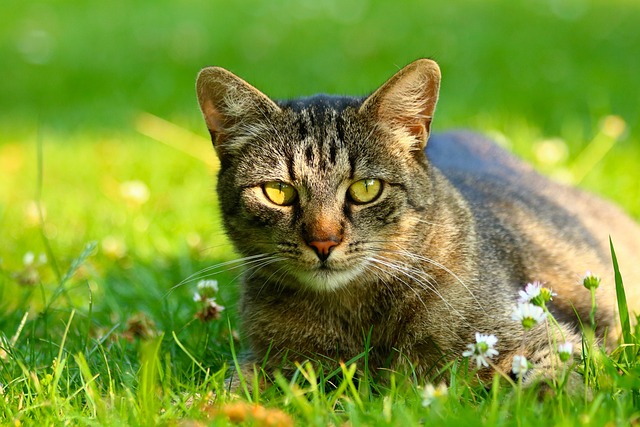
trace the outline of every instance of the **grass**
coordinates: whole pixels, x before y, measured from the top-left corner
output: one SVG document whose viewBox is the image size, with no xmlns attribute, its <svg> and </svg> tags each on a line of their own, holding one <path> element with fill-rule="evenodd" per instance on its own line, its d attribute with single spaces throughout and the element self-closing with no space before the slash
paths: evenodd
<svg viewBox="0 0 640 427">
<path fill-rule="evenodd" d="M 640 333 L 629 326 L 620 348 L 608 356 L 587 345 L 585 362 L 576 367 L 595 391 L 592 399 L 561 394 L 558 399 L 538 400 L 530 391 L 515 390 L 496 379 L 490 390 L 478 385 L 464 363 L 453 364 L 443 373 L 450 383 L 447 397 L 423 408 L 421 385 L 430 378 L 409 382 L 399 376 L 383 384 L 361 377 L 347 364 L 334 387 L 327 387 L 329 374 L 301 365 L 296 384 L 281 377 L 271 389 L 235 399 L 223 392 L 226 368 L 245 347 L 236 338 L 237 270 L 230 269 L 214 277 L 220 282 L 219 302 L 226 307 L 220 319 L 204 322 L 197 319 L 198 305 L 192 300 L 197 277 L 174 289 L 175 285 L 208 266 L 235 259 L 221 227 L 213 190 L 216 164 L 194 100 L 193 83 L 198 68 L 212 63 L 230 68 L 273 96 L 286 97 L 321 92 L 362 94 L 372 90 L 400 66 L 419 56 L 432 56 L 442 64 L 444 79 L 435 130 L 465 127 L 489 134 L 545 173 L 611 198 L 640 219 L 638 104 L 636 100 L 640 7 L 632 1 L 496 2 L 490 6 L 477 1 L 392 3 L 353 1 L 341 11 L 335 2 L 182 2 L 56 2 L 33 4 L 9 0 L 0 16 L 0 53 L 7 65 L 0 90 L 0 425 L 97 425 L 231 425 L 241 420 L 250 425 L 374 425 L 634 425 L 640 417 L 640 369 L 636 344 Z M 34 263 L 22 262 L 27 252 L 34 252 Z M 625 271 L 614 281 L 621 290 Z"/>
</svg>

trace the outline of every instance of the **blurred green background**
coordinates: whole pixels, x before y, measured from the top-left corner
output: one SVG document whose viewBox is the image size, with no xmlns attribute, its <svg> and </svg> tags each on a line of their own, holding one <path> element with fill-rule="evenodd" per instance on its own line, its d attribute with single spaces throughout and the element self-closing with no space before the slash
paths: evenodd
<svg viewBox="0 0 640 427">
<path fill-rule="evenodd" d="M 493 117 L 496 122 L 523 119 L 536 124 L 544 134 L 558 135 L 568 123 L 579 122 L 586 134 L 604 114 L 617 113 L 634 126 L 639 115 L 636 78 L 640 69 L 639 42 L 640 3 L 633 0 L 541 0 L 499 1 L 458 0 L 442 2 L 412 1 L 389 2 L 365 0 L 246 1 L 242 2 L 185 0 L 177 1 L 25 1 L 5 0 L 0 25 L 3 78 L 0 83 L 3 128 L 18 131 L 24 126 L 49 126 L 64 130 L 83 130 L 89 128 L 127 128 L 135 112 L 142 110 L 190 124 L 194 119 L 193 80 L 200 67 L 216 64 L 231 69 L 275 97 L 291 97 L 319 92 L 355 94 L 367 94 L 398 68 L 419 57 L 432 57 L 442 65 L 444 77 L 439 126 L 483 126 L 481 117 Z"/>
<path fill-rule="evenodd" d="M 97 1 L 66 0 L 32 1 L 4 0 L 0 17 L 0 253 L 4 295 L 15 295 L 15 278 L 23 267 L 23 256 L 27 251 L 48 253 L 49 263 L 41 270 L 42 284 L 53 278 L 57 265 L 69 265 L 89 240 L 99 243 L 88 269 L 81 278 L 98 294 L 116 283 L 141 283 L 139 292 L 128 289 L 131 306 L 140 308 L 145 289 L 166 289 L 206 264 L 234 257 L 218 223 L 212 179 L 216 167 L 194 96 L 195 75 L 203 66 L 224 66 L 275 98 L 287 98 L 319 92 L 362 95 L 373 91 L 399 68 L 418 57 L 431 57 L 441 64 L 443 75 L 442 92 L 434 129 L 469 128 L 489 134 L 543 171 L 561 180 L 580 185 L 621 203 L 633 216 L 640 219 L 639 146 L 640 1 L 632 0 L 461 0 L 441 1 L 307 0 L 294 2 L 249 0 L 244 2 L 183 0 Z M 125 310 L 117 301 L 122 295 L 113 296 L 111 310 Z M 115 281 L 112 272 L 133 272 Z"/>
</svg>

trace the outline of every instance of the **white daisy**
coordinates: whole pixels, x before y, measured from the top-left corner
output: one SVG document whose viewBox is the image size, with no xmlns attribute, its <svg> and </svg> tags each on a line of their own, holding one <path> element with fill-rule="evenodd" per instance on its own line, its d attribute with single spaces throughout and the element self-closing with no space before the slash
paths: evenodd
<svg viewBox="0 0 640 427">
<path fill-rule="evenodd" d="M 429 383 L 425 387 L 422 394 L 422 407 L 428 407 L 436 400 L 446 397 L 448 393 L 448 387 L 443 383 L 441 383 L 436 387 Z"/>
<path fill-rule="evenodd" d="M 538 280 L 533 282 L 526 285 L 524 290 L 519 290 L 519 296 L 518 303 L 524 303 L 531 302 L 535 298 L 539 296 L 543 286 Z"/>
<path fill-rule="evenodd" d="M 466 350 L 461 354 L 465 357 L 475 359 L 478 369 L 482 366 L 489 367 L 488 360 L 499 354 L 499 353 L 494 347 L 498 340 L 495 335 L 486 335 L 478 333 L 475 334 L 476 340 L 476 344 L 468 344 L 467 346 L 468 350 Z"/>
<path fill-rule="evenodd" d="M 517 355 L 513 357 L 512 367 L 512 371 L 517 377 L 522 378 L 525 374 L 530 368 L 529 363 L 525 356 L 521 355 Z"/>
<path fill-rule="evenodd" d="M 563 343 L 558 345 L 557 350 L 559 356 L 562 361 L 564 362 L 568 361 L 571 357 L 573 353 L 573 344 L 570 342 L 565 342 Z"/>
<path fill-rule="evenodd" d="M 545 312 L 541 307 L 534 305 L 530 303 L 520 303 L 514 310 L 512 314 L 512 319 L 515 321 L 521 322 L 522 326 L 527 330 L 531 328 L 538 323 L 543 322 L 547 316 Z"/>
<path fill-rule="evenodd" d="M 538 281 L 535 281 L 526 285 L 524 290 L 519 290 L 519 296 L 518 303 L 522 304 L 525 303 L 530 303 L 538 306 L 542 306 L 546 303 L 552 300 L 553 297 L 558 295 L 550 289 L 546 287 L 544 287 L 542 283 Z"/>
</svg>

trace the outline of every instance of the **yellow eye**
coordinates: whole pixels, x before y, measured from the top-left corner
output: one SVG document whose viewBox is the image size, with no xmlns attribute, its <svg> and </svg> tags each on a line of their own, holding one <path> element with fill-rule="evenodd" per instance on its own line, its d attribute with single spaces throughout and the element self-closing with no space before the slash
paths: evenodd
<svg viewBox="0 0 640 427">
<path fill-rule="evenodd" d="M 262 187 L 265 195 L 270 201 L 277 205 L 283 206 L 287 206 L 292 204 L 296 200 L 297 193 L 293 186 L 279 181 L 266 182 Z"/>
<path fill-rule="evenodd" d="M 368 178 L 368 179 L 359 180 L 350 186 L 348 192 L 352 201 L 358 204 L 363 204 L 373 202 L 382 193 L 382 182 L 377 179 Z"/>
</svg>

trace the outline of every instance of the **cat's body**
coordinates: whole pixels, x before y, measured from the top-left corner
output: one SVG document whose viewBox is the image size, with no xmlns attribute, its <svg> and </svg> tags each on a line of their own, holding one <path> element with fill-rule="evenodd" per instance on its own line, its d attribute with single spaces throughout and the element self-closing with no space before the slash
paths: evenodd
<svg viewBox="0 0 640 427">
<path fill-rule="evenodd" d="M 519 289 L 529 282 L 540 281 L 558 293 L 549 307 L 564 326 L 558 338 L 577 341 L 573 306 L 582 319 L 588 319 L 590 296 L 579 281 L 587 269 L 605 277 L 598 293 L 598 332 L 615 335 L 614 298 L 607 235 L 613 235 L 628 285 L 640 284 L 640 270 L 633 257 L 640 253 L 640 228 L 616 208 L 592 196 L 549 181 L 489 141 L 470 133 L 449 133 L 431 137 L 424 151 L 438 94 L 439 70 L 433 61 L 419 60 L 404 68 L 367 99 L 319 96 L 277 104 L 224 69 L 204 69 L 198 80 L 198 97 L 221 164 L 217 189 L 228 234 L 249 267 L 243 283 L 241 309 L 243 328 L 257 363 L 267 358 L 267 368 L 274 369 L 284 361 L 311 359 L 332 362 L 354 358 L 369 347 L 368 364 L 373 369 L 411 364 L 419 376 L 460 355 L 477 332 L 498 336 L 496 365 L 508 373 L 514 354 L 523 354 L 543 371 L 553 364 L 547 331 L 542 324 L 529 331 L 523 349 L 523 328 L 511 319 Z M 637 286 L 628 290 L 633 309 L 637 300 Z"/>
</svg>

